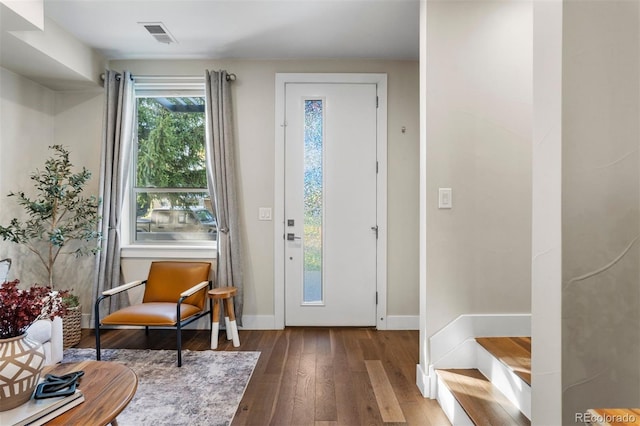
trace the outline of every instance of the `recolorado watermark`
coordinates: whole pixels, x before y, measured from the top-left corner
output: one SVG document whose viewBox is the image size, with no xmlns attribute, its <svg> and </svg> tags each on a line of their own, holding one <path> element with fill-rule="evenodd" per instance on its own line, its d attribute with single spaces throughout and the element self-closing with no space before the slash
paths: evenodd
<svg viewBox="0 0 640 426">
<path fill-rule="evenodd" d="M 584 413 L 575 413 L 574 420 L 576 423 L 579 422 L 589 424 L 602 424 L 625 423 L 636 424 L 640 419 L 635 415 L 631 413 L 617 414 L 602 414 L 586 412 Z"/>
</svg>

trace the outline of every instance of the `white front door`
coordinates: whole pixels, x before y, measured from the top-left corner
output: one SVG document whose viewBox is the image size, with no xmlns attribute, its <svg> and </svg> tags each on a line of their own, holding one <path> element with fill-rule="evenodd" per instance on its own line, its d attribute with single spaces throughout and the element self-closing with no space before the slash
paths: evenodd
<svg viewBox="0 0 640 426">
<path fill-rule="evenodd" d="M 378 231 L 376 210 L 377 136 L 377 84 L 287 83 L 285 87 L 285 245 L 285 324 L 291 326 L 376 326 L 376 252 Z"/>
</svg>

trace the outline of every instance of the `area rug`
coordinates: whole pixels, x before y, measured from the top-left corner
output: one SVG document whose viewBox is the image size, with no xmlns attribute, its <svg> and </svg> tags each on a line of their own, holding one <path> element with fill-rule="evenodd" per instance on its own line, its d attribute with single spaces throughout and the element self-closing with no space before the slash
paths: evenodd
<svg viewBox="0 0 640 426">
<path fill-rule="evenodd" d="M 102 349 L 102 360 L 123 363 L 136 372 L 139 381 L 136 394 L 125 410 L 117 417 L 119 426 L 162 425 L 230 425 L 259 357 L 260 352 L 182 351 L 183 367 L 176 367 L 176 351 L 160 350 Z M 89 359 L 95 360 L 95 349 L 65 349 L 63 362 L 76 362 Z"/>
</svg>

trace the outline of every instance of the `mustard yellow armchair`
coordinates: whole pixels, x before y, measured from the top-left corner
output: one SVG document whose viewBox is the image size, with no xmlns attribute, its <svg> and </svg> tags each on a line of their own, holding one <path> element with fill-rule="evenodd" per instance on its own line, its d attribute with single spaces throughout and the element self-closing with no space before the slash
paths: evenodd
<svg viewBox="0 0 640 426">
<path fill-rule="evenodd" d="M 103 292 L 95 304 L 96 359 L 100 361 L 100 325 L 107 325 L 144 326 L 147 335 L 150 327 L 175 327 L 177 331 L 177 359 L 178 367 L 182 366 L 181 346 L 181 337 L 182 327 L 198 319 L 211 313 L 211 308 L 207 309 L 207 291 L 212 287 L 209 278 L 211 263 L 205 262 L 152 261 L 147 279 L 143 281 L 135 281 Z M 133 288 L 141 285 L 145 285 L 142 303 L 120 309 L 100 319 L 99 305 L 101 301 L 114 295 Z"/>
</svg>

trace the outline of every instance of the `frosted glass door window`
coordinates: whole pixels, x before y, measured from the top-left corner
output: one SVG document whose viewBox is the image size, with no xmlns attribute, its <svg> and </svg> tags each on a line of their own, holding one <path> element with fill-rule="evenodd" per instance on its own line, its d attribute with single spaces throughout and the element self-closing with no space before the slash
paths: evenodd
<svg viewBox="0 0 640 426">
<path fill-rule="evenodd" d="M 323 167 L 323 133 L 324 122 L 323 109 L 323 100 L 306 100 L 304 104 L 304 222 L 303 245 L 304 259 L 303 303 L 322 303 L 323 299 Z"/>
</svg>

